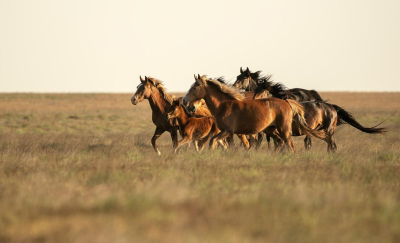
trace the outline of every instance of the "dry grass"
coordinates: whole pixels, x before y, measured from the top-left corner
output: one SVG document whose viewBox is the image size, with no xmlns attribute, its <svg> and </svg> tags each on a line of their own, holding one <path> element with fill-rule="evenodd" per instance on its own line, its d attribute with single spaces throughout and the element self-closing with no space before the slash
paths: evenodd
<svg viewBox="0 0 400 243">
<path fill-rule="evenodd" d="M 135 107 L 130 104 L 130 94 L 0 94 L 0 242 L 267 242 L 400 242 L 400 236 L 400 115 L 400 93 L 323 93 L 322 96 L 352 112 L 364 125 L 374 125 L 384 119 L 389 132 L 383 136 L 364 134 L 348 126 L 340 127 L 337 132 L 338 154 L 327 154 L 325 142 L 314 140 L 312 152 L 303 151 L 301 138 L 295 139 L 297 153 L 275 155 L 264 146 L 260 151 L 246 151 L 242 148 L 225 151 L 207 151 L 197 155 L 191 147 L 173 155 L 168 133 L 162 136 L 158 143 L 163 154 L 160 158 L 151 150 L 150 139 L 154 130 L 148 103 L 144 102 Z"/>
</svg>

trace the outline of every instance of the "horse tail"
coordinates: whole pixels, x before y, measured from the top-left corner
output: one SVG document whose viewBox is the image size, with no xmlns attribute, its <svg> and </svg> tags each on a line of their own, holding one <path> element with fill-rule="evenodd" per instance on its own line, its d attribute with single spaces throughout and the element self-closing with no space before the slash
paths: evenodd
<svg viewBox="0 0 400 243">
<path fill-rule="evenodd" d="M 314 97 L 315 101 L 323 101 L 322 97 L 320 96 L 318 92 L 314 90 L 310 90 L 311 95 Z"/>
<path fill-rule="evenodd" d="M 293 120 L 296 124 L 300 130 L 304 135 L 312 136 L 316 137 L 320 139 L 325 139 L 326 137 L 326 133 L 322 130 L 315 130 L 310 128 L 307 124 L 304 117 L 304 109 L 303 105 L 296 101 L 291 99 L 287 99 L 286 101 L 288 102 L 292 109 L 293 116 Z"/>
<path fill-rule="evenodd" d="M 338 125 L 344 124 L 348 124 L 354 127 L 363 132 L 373 134 L 382 133 L 386 132 L 385 128 L 378 128 L 376 127 L 383 123 L 382 122 L 372 127 L 365 127 L 360 124 L 354 117 L 353 115 L 342 108 L 342 107 L 332 104 L 332 105 L 335 109 L 338 115 L 339 121 L 338 120 Z"/>
</svg>

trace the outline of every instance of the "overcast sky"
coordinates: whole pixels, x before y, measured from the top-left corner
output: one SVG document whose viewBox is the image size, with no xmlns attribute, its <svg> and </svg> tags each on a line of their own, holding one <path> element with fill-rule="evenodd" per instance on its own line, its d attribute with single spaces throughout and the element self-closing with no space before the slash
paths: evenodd
<svg viewBox="0 0 400 243">
<path fill-rule="evenodd" d="M 47 0 L 0 0 L 0 92 L 116 92 L 133 93 L 139 83 L 139 75 L 152 76 L 163 80 L 168 91 L 186 91 L 194 81 L 193 73 L 206 74 L 213 76 L 223 76 L 234 82 L 241 66 L 273 74 L 275 81 L 283 83 L 290 88 L 299 87 L 327 91 L 400 91 L 400 1 L 396 0 L 302 0 L 277 1 L 273 0 L 220 1 L 214 0 L 190 1 L 170 1 L 72 0 L 65 1 Z"/>
</svg>

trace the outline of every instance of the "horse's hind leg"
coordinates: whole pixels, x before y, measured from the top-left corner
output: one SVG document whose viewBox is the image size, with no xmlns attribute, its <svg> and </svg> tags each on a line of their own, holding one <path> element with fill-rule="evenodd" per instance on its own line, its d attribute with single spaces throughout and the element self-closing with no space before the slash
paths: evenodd
<svg viewBox="0 0 400 243">
<path fill-rule="evenodd" d="M 160 128 L 156 127 L 155 133 L 154 134 L 151 140 L 152 145 L 155 152 L 159 155 L 161 155 L 161 153 L 158 149 L 156 145 L 156 140 L 166 131 Z"/>
<path fill-rule="evenodd" d="M 245 135 L 241 134 L 237 134 L 237 135 L 241 141 L 243 145 L 246 149 L 249 149 L 250 148 L 250 144 L 248 140 Z"/>
<path fill-rule="evenodd" d="M 211 135 L 211 133 L 208 134 L 208 135 L 203 138 L 201 138 L 198 142 L 198 150 L 196 151 L 201 152 L 204 148 L 205 146 L 207 141 Z"/>
<path fill-rule="evenodd" d="M 307 136 L 306 136 L 304 140 L 304 145 L 306 150 L 310 150 L 312 145 L 312 142 L 311 137 Z"/>
<path fill-rule="evenodd" d="M 214 135 L 211 139 L 209 144 L 210 144 L 211 149 L 215 149 L 217 141 L 219 141 L 219 140 L 227 138 L 227 137 L 231 134 L 226 131 L 222 131 L 220 132 L 216 135 Z"/>
<path fill-rule="evenodd" d="M 337 151 L 337 147 L 335 141 L 335 137 L 334 139 L 333 133 L 329 133 L 326 139 L 326 141 L 328 144 L 328 152 L 335 152 Z"/>
</svg>

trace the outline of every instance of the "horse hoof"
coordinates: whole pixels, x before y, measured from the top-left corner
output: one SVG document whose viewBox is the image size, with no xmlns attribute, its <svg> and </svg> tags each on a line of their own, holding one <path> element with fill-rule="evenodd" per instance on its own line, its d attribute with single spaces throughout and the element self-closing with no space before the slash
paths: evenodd
<svg viewBox="0 0 400 243">
<path fill-rule="evenodd" d="M 157 155 L 160 156 L 161 156 L 161 152 L 157 149 Z"/>
</svg>

